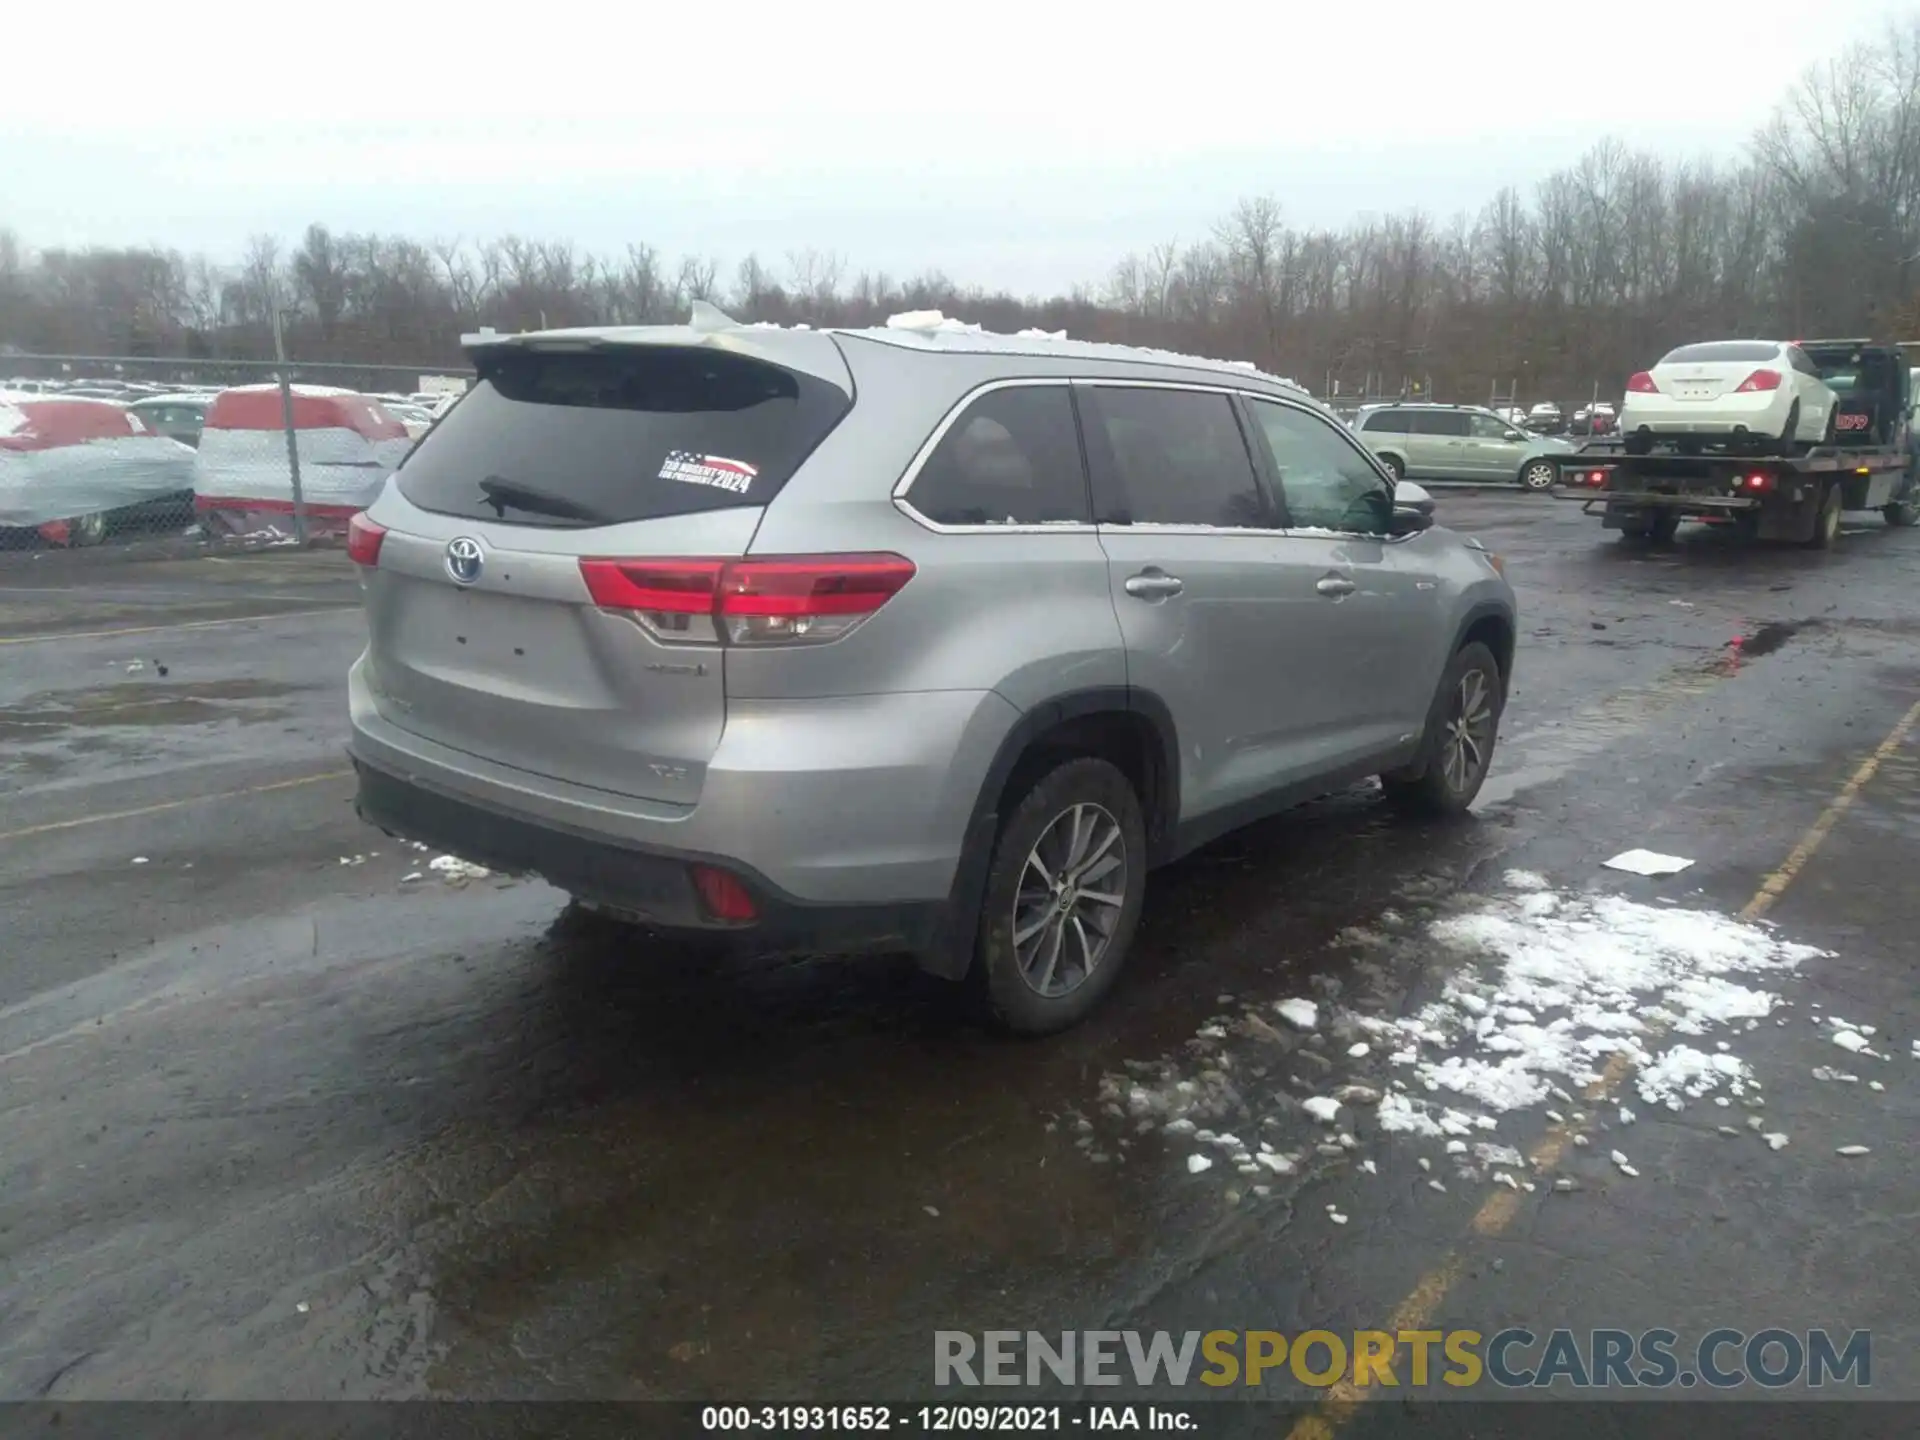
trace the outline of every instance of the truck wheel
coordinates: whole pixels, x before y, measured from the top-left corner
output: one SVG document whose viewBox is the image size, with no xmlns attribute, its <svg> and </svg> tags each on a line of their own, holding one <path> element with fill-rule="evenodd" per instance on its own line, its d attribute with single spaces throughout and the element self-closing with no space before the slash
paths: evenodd
<svg viewBox="0 0 1920 1440">
<path fill-rule="evenodd" d="M 1557 479 L 1557 468 L 1551 461 L 1538 459 L 1527 462 L 1522 468 L 1519 477 L 1520 484 L 1529 491 L 1543 492 L 1552 488 Z"/>
<path fill-rule="evenodd" d="M 1112 764 L 1094 757 L 1069 760 L 1040 778 L 1012 810 L 996 840 L 987 879 L 975 955 L 967 980 L 993 1025 L 1010 1032 L 1037 1036 L 1067 1029 L 1089 1014 L 1112 986 L 1128 954 L 1144 898 L 1147 857 L 1142 807 L 1128 779 Z"/>
<path fill-rule="evenodd" d="M 1659 513 L 1650 523 L 1648 537 L 1654 544 L 1667 544 L 1672 542 L 1682 521 L 1679 512 L 1670 510 Z"/>
<path fill-rule="evenodd" d="M 1843 500 L 1840 485 L 1830 484 L 1826 489 L 1811 538 L 1806 542 L 1809 548 L 1824 550 L 1832 548 L 1839 535 Z"/>
<path fill-rule="evenodd" d="M 1913 500 L 1893 502 L 1883 507 L 1883 516 L 1889 526 L 1903 528 L 1913 526 L 1920 518 L 1920 504 Z"/>
</svg>

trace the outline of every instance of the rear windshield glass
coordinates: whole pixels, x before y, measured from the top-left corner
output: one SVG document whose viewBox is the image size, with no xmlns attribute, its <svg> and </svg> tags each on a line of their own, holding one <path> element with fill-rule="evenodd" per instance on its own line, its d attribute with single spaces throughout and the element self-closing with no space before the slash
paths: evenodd
<svg viewBox="0 0 1920 1440">
<path fill-rule="evenodd" d="M 823 380 L 736 355 L 696 349 L 628 347 L 581 354 L 504 350 L 484 355 L 474 388 L 415 447 L 398 472 L 397 485 L 410 502 L 431 512 L 530 526 L 581 528 L 728 508 L 766 505 L 852 405 L 848 395 Z"/>
<path fill-rule="evenodd" d="M 1668 353 L 1660 363 L 1761 362 L 1777 358 L 1781 349 L 1778 345 L 1762 342 L 1714 342 L 1680 347 Z"/>
</svg>

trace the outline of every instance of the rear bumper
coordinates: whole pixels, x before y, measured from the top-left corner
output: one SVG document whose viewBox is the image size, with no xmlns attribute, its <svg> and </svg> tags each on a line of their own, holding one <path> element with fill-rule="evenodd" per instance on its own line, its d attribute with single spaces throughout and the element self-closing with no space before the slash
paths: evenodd
<svg viewBox="0 0 1920 1440">
<path fill-rule="evenodd" d="M 994 692 L 943 691 L 794 701 L 733 701 L 719 746 L 706 766 L 697 805 L 677 805 L 619 795 L 521 769 L 412 733 L 388 718 L 364 657 L 349 670 L 350 752 L 362 775 L 363 813 L 379 827 L 505 871 L 536 873 L 583 897 L 669 925 L 710 928 L 684 873 L 690 864 L 712 864 L 742 879 L 759 902 L 768 937 L 792 920 L 801 934 L 876 942 L 911 939 L 916 927 L 948 908 L 972 835 L 981 788 L 1020 713 Z"/>
<path fill-rule="evenodd" d="M 829 953 L 927 950 L 938 940 L 947 914 L 943 902 L 842 905 L 809 904 L 785 893 L 765 877 L 728 858 L 631 847 L 448 794 L 417 777 L 383 770 L 350 751 L 358 779 L 357 811 L 364 821 L 399 839 L 423 843 L 508 874 L 535 873 L 578 898 L 631 919 L 668 929 L 703 932 L 757 952 L 814 951 Z M 702 904 L 691 870 L 696 863 L 722 867 L 744 884 L 755 901 L 756 920 L 730 923 L 714 919 Z"/>
<path fill-rule="evenodd" d="M 1730 435 L 1743 431 L 1754 434 L 1777 435 L 1783 426 L 1793 398 L 1786 390 L 1739 396 L 1725 396 L 1713 401 L 1682 401 L 1664 397 L 1649 397 L 1649 402 L 1633 404 L 1619 419 L 1617 429 L 1623 435 L 1644 429 L 1654 434 L 1689 435 Z"/>
</svg>

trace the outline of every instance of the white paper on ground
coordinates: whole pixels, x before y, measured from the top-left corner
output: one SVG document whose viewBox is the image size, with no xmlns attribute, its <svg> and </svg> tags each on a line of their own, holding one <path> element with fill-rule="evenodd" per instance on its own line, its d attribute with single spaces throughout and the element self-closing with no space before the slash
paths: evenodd
<svg viewBox="0 0 1920 1440">
<path fill-rule="evenodd" d="M 1673 875 L 1689 867 L 1695 862 L 1687 858 L 1665 855 L 1643 849 L 1633 849 L 1615 856 L 1604 862 L 1605 867 L 1645 876 Z"/>
</svg>

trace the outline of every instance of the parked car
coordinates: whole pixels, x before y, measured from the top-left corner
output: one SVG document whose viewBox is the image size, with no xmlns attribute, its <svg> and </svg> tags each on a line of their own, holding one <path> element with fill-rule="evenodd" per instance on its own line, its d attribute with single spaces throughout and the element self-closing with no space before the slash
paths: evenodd
<svg viewBox="0 0 1920 1440">
<path fill-rule="evenodd" d="M 1524 428 L 1539 434 L 1558 434 L 1565 430 L 1566 422 L 1560 407 L 1555 402 L 1545 401 L 1536 404 L 1530 408 Z"/>
<path fill-rule="evenodd" d="M 249 534 L 280 527 L 294 512 L 291 467 L 288 462 L 282 398 L 277 383 L 234 387 L 219 393 L 208 410 L 194 473 L 195 508 L 203 525 L 213 532 Z M 295 438 L 301 473 L 302 503 L 310 533 L 342 533 L 350 517 L 370 504 L 412 443 L 403 424 L 372 398 L 346 389 L 293 384 L 291 393 Z"/>
<path fill-rule="evenodd" d="M 1363 412 L 1358 431 L 1361 441 L 1398 478 L 1519 484 L 1533 491 L 1546 491 L 1556 483 L 1558 472 L 1548 456 L 1571 452 L 1574 446 L 1556 437 L 1529 434 L 1486 408 L 1408 402 L 1371 407 Z"/>
<path fill-rule="evenodd" d="M 85 397 L 0 393 L 0 530 L 36 531 L 47 543 L 71 547 L 96 544 L 113 530 L 185 513 L 191 502 L 193 451 L 151 431 L 125 406 Z"/>
<path fill-rule="evenodd" d="M 1517 428 L 1525 428 L 1529 412 L 1517 406 L 1493 406 L 1491 412 Z"/>
<path fill-rule="evenodd" d="M 1736 340 L 1690 344 L 1671 351 L 1650 369 L 1630 378 L 1619 425 L 1627 449 L 1643 454 L 1658 437 L 1694 443 L 1729 443 L 1738 448 L 1759 448 L 1782 454 L 1832 439 L 1838 398 L 1822 379 L 1819 368 L 1798 346 L 1770 340 Z"/>
<path fill-rule="evenodd" d="M 149 429 L 191 447 L 198 447 L 208 411 L 214 397 L 209 395 L 169 394 L 133 402 L 128 408 L 143 421 Z"/>
<path fill-rule="evenodd" d="M 690 325 L 468 338 L 481 378 L 408 457 L 348 538 L 362 572 L 370 641 L 348 678 L 359 812 L 375 826 L 507 872 L 533 871 L 613 918 L 728 936 L 762 951 L 912 951 L 930 971 L 969 983 L 1001 1026 L 1045 1033 L 1079 1021 L 1115 982 L 1145 900 L 1147 871 L 1253 819 L 1367 775 L 1407 809 L 1456 813 L 1473 801 L 1491 760 L 1514 647 L 1515 602 L 1498 560 L 1476 542 L 1433 526 L 1432 501 L 1394 479 L 1302 390 L 1245 368 L 1122 347 L 962 330 L 915 315 L 894 328 L 851 332 L 742 327 L 702 305 Z"/>
</svg>

